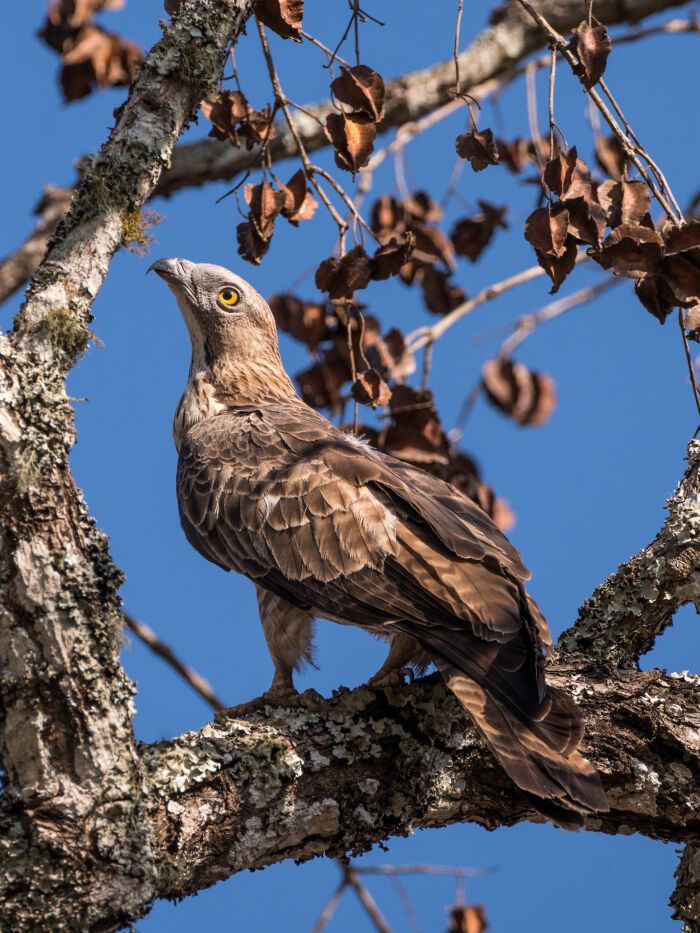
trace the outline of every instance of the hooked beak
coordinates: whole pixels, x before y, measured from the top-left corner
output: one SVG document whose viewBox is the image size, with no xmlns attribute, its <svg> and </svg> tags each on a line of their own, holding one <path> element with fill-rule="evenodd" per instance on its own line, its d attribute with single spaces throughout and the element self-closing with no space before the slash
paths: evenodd
<svg viewBox="0 0 700 933">
<path fill-rule="evenodd" d="M 191 264 L 186 260 L 175 258 L 164 258 L 156 261 L 148 269 L 146 274 L 153 270 L 169 284 L 181 283 L 184 279 L 188 278 Z"/>
</svg>

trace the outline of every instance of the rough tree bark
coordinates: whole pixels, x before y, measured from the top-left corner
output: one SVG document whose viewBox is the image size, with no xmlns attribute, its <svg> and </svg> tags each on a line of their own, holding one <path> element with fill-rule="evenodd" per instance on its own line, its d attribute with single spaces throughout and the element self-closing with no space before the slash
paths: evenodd
<svg viewBox="0 0 700 933">
<path fill-rule="evenodd" d="M 8 777 L 0 803 L 0 928 L 16 931 L 112 930 L 143 915 L 156 897 L 186 895 L 242 869 L 286 859 L 363 851 L 382 838 L 418 827 L 470 820 L 491 827 L 536 818 L 493 760 L 451 697 L 435 679 L 387 691 L 340 691 L 323 714 L 278 710 L 245 722 L 223 719 L 194 733 L 151 745 L 136 745 L 131 726 L 131 685 L 118 664 L 122 621 L 117 591 L 121 579 L 69 473 L 68 452 L 74 440 L 72 411 L 63 387 L 65 374 L 90 339 L 91 305 L 122 236 L 124 218 L 153 195 L 179 133 L 218 78 L 225 52 L 251 13 L 252 0 L 187 0 L 144 62 L 107 143 L 85 172 L 67 217 L 60 223 L 9 336 L 0 338 L 0 700 L 0 754 Z M 683 603 L 700 603 L 700 445 L 692 442 L 687 473 L 669 505 L 669 517 L 657 539 L 598 588 L 562 641 L 549 669 L 549 679 L 571 691 L 583 707 L 588 727 L 584 751 L 601 772 L 613 809 L 603 817 L 587 820 L 588 829 L 690 843 L 680 865 L 674 907 L 689 929 L 698 918 L 700 742 L 699 677 L 639 671 L 635 663 Z M 611 3 L 607 21 L 644 15 L 674 3 Z M 531 48 L 521 43 L 519 49 L 504 46 L 478 81 Z M 558 15 L 574 3 L 549 4 L 556 27 L 568 28 Z"/>
</svg>

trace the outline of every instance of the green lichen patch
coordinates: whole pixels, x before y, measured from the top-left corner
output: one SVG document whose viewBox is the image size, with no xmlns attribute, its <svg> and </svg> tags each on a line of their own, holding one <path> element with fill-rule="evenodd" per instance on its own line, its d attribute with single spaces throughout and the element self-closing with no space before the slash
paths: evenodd
<svg viewBox="0 0 700 933">
<path fill-rule="evenodd" d="M 57 308 L 48 312 L 44 318 L 43 327 L 49 341 L 62 357 L 66 366 L 73 366 L 86 352 L 93 334 L 86 324 L 79 320 L 73 312 L 66 308 Z"/>
</svg>

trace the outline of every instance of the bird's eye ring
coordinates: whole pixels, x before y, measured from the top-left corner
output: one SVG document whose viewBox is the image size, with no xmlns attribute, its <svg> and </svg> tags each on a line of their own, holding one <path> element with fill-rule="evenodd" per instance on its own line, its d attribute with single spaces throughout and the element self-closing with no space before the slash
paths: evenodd
<svg viewBox="0 0 700 933">
<path fill-rule="evenodd" d="M 231 287 L 227 287 L 220 290 L 218 297 L 221 302 L 228 307 L 233 306 L 238 303 L 240 297 L 237 291 Z"/>
</svg>

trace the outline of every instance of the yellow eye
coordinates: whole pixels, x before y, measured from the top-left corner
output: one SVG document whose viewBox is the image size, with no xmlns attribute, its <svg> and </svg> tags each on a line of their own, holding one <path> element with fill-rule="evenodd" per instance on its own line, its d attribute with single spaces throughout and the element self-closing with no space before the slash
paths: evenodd
<svg viewBox="0 0 700 933">
<path fill-rule="evenodd" d="M 233 288 L 228 287 L 221 290 L 218 297 L 223 304 L 227 306 L 233 306 L 239 301 L 239 293 Z"/>
</svg>

